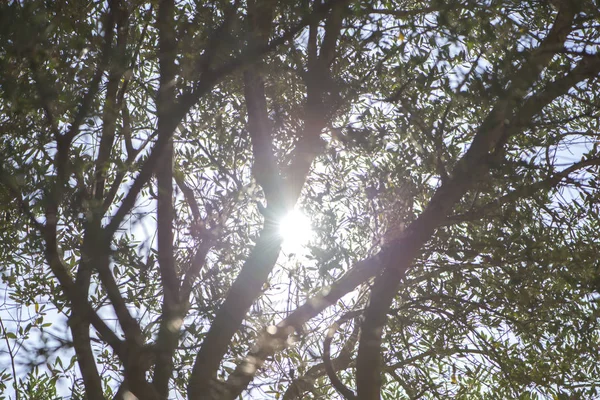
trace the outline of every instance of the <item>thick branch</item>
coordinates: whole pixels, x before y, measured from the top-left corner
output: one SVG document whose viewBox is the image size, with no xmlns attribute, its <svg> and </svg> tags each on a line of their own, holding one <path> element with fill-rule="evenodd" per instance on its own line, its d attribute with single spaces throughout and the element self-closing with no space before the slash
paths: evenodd
<svg viewBox="0 0 600 400">
<path fill-rule="evenodd" d="M 280 208 L 284 205 L 282 200 L 283 190 L 279 169 L 273 148 L 271 123 L 268 114 L 263 78 L 259 72 L 261 64 L 257 62 L 247 68 L 244 72 L 244 92 L 248 116 L 248 129 L 251 139 L 254 157 L 253 174 L 256 180 L 262 187 L 267 200 L 267 204 L 274 208 Z M 248 18 L 251 24 L 249 43 L 251 47 L 261 47 L 266 45 L 270 36 L 274 10 L 276 2 L 272 0 L 268 1 L 249 1 L 248 6 Z"/>
<path fill-rule="evenodd" d="M 53 272 L 57 277 L 67 295 L 71 292 L 70 300 L 73 305 L 73 312 L 76 313 L 82 303 L 91 309 L 87 301 L 87 290 L 84 294 L 79 287 L 75 287 L 66 268 L 58 256 L 58 245 L 56 241 L 57 225 L 59 218 L 59 207 L 69 175 L 69 152 L 72 141 L 78 131 L 78 127 L 85 116 L 98 89 L 98 84 L 93 81 L 85 97 L 74 122 L 66 134 L 57 138 L 57 148 L 54 162 L 56 170 L 56 180 L 47 198 L 45 214 L 47 223 L 44 233 L 46 241 L 47 258 Z M 113 347 L 125 365 L 130 365 L 130 354 L 134 351 L 136 346 L 141 346 L 141 330 L 135 320 L 131 317 L 110 269 L 109 252 L 110 236 L 103 236 L 99 229 L 100 218 L 96 214 L 97 218 L 86 226 L 86 236 L 91 235 L 96 242 L 92 257 L 94 266 L 97 271 L 110 299 L 131 348 L 131 349 L 120 347 L 120 340 L 111 337 L 105 340 Z M 107 63 L 110 58 L 111 44 L 115 21 L 119 19 L 121 30 L 125 29 L 125 22 L 116 17 L 122 12 L 118 1 L 112 1 L 110 5 L 109 26 L 111 30 L 106 32 L 106 48 L 104 54 L 106 58 L 102 63 Z M 107 130 L 103 131 L 104 148 L 101 157 L 108 158 L 110 151 L 109 145 L 110 137 L 115 133 L 110 131 L 110 125 L 114 124 L 114 116 L 106 113 Z M 91 310 L 91 315 L 86 315 L 103 336 L 114 334 L 106 328 L 104 324 L 98 324 L 97 320 L 101 321 L 95 312 Z M 113 91 L 108 94 L 108 104 L 114 98 L 117 82 L 113 81 Z M 78 277 L 81 283 L 90 279 L 86 276 L 89 272 L 84 272 Z M 96 78 L 100 79 L 103 74 L 104 66 L 99 66 Z M 122 31 L 120 45 L 124 50 L 124 34 Z M 89 310 L 85 309 L 81 313 L 90 314 Z M 78 319 L 83 316 L 74 314 Z M 83 332 L 83 326 L 78 328 Z M 81 265 L 86 268 L 87 264 Z"/>
<path fill-rule="evenodd" d="M 70 318 L 69 323 L 73 339 L 73 343 L 87 395 L 92 399 L 102 400 L 104 399 L 100 375 L 99 375 L 91 345 L 90 328 L 90 320 L 75 317 L 80 312 L 74 312 L 72 318 Z M 76 275 L 76 285 L 87 298 L 93 266 L 91 264 L 93 256 L 90 250 L 93 245 L 88 229 L 85 230 L 82 248 L 82 255 Z"/>
<path fill-rule="evenodd" d="M 159 34 L 160 85 L 157 97 L 158 131 L 158 140 L 164 140 L 166 144 L 158 167 L 156 171 L 158 196 L 157 214 L 158 232 L 158 257 L 162 283 L 164 291 L 164 302 L 167 308 L 171 307 L 178 303 L 178 290 L 179 284 L 174 264 L 173 243 L 173 222 L 174 218 L 173 197 L 173 151 L 172 130 L 170 129 L 169 118 L 173 111 L 173 106 L 175 102 L 175 87 L 176 71 L 175 58 L 176 52 L 174 10 L 174 0 L 161 0 L 157 14 L 157 22 Z"/>
<path fill-rule="evenodd" d="M 187 91 L 180 96 L 173 107 L 173 111 L 163 127 L 166 132 L 173 132 L 190 108 L 198 102 L 200 98 L 209 92 L 220 81 L 234 72 L 242 69 L 272 50 L 291 39 L 313 20 L 320 17 L 330 9 L 331 1 L 317 8 L 313 13 L 304 18 L 300 22 L 278 38 L 272 40 L 265 46 L 258 48 L 248 48 L 242 52 L 240 56 L 234 58 L 217 69 L 206 71 L 198 80 L 192 91 Z M 158 138 L 153 149 L 141 168 L 139 173 L 117 211 L 106 228 L 106 232 L 110 235 L 114 234 L 134 206 L 138 195 L 150 179 L 170 138 L 164 135 Z"/>
<path fill-rule="evenodd" d="M 304 323 L 313 318 L 359 285 L 375 275 L 384 267 L 393 265 L 397 271 L 402 272 L 402 264 L 396 261 L 411 256 L 403 251 L 414 246 L 414 242 L 419 236 L 427 239 L 427 226 L 436 225 L 444 219 L 441 217 L 427 223 L 421 218 L 419 224 L 413 224 L 408 230 L 413 235 L 406 235 L 394 244 L 396 250 L 392 252 L 392 246 L 385 248 L 378 254 L 361 261 L 354 265 L 346 274 L 323 293 L 309 300 L 297 309 L 287 318 L 279 323 L 276 335 L 272 335 L 269 340 L 259 340 L 256 350 L 252 351 L 230 376 L 226 384 L 232 393 L 241 393 L 252 379 L 256 370 L 261 367 L 264 361 L 278 350 L 285 347 L 285 342 L 287 338 L 294 330 L 285 329 L 290 326 L 299 329 Z M 479 131 L 489 133 L 485 139 L 478 139 L 478 146 L 471 147 L 468 159 L 482 159 L 475 156 L 483 141 L 487 143 L 489 149 L 491 144 L 499 141 L 504 135 L 504 120 L 498 110 L 494 110 L 497 114 L 496 118 L 492 119 L 495 113 L 491 113 L 487 121 Z M 437 192 L 429 207 L 429 215 L 436 214 L 443 216 L 450 208 L 445 197 L 449 192 L 449 185 L 447 184 Z M 542 96 L 537 98 L 548 97 L 546 102 L 536 107 L 536 113 L 555 98 L 566 92 L 570 86 L 562 86 L 573 78 L 569 76 L 564 80 L 549 88 L 545 92 L 551 91 L 553 96 Z M 579 73 L 579 81 L 593 75 L 591 65 L 596 62 L 587 61 L 588 66 L 585 73 Z M 464 166 L 465 162 L 464 157 L 456 172 L 469 169 Z M 520 118 L 514 118 L 518 121 L 525 121 Z M 428 232 L 432 232 L 434 228 L 430 228 Z M 560 87 L 559 91 L 553 87 Z M 460 187 L 459 192 L 465 190 Z"/>
<path fill-rule="evenodd" d="M 268 218 L 256 244 L 239 275 L 229 291 L 226 299 L 216 316 L 197 356 L 188 388 L 188 396 L 192 400 L 224 395 L 215 379 L 222 358 L 226 352 L 231 339 L 239 327 L 248 309 L 259 295 L 262 287 L 278 258 L 282 239 L 277 233 L 276 225 Z M 296 203 L 314 159 L 320 152 L 322 145 L 315 146 L 315 141 L 319 142 L 319 135 L 324 125 L 324 111 L 313 102 L 318 98 L 311 96 L 308 100 L 306 108 L 311 111 L 306 113 L 306 128 L 299 144 L 300 156 L 296 153 L 296 163 L 292 164 L 300 168 L 289 168 L 295 173 L 294 180 L 286 182 L 285 198 L 270 198 L 269 211 L 274 211 L 275 215 L 283 209 L 291 208 Z M 257 81 L 251 66 L 245 74 L 246 94 L 249 105 L 249 115 L 252 119 L 253 141 L 256 156 L 269 157 L 265 160 L 261 160 L 257 166 L 276 168 L 276 163 L 272 154 L 271 142 L 269 136 L 270 129 L 266 112 L 266 101 L 262 90 L 262 82 Z M 254 39 L 266 42 L 266 28 L 262 26 L 254 26 Z M 267 197 L 283 190 L 264 181 Z M 235 398 L 237 394 L 229 391 L 227 398 Z M 252 12 L 263 12 L 267 10 L 250 10 L 250 17 L 252 21 Z M 272 171 L 268 176 L 272 179 L 276 176 Z M 270 19 L 261 19 L 261 21 L 270 23 Z M 268 171 L 259 171 L 266 175 Z M 280 190 L 272 191 L 272 187 Z"/>
<path fill-rule="evenodd" d="M 248 309 L 255 300 L 274 265 L 279 255 L 281 240 L 275 229 L 265 227 L 257 244 L 238 277 L 232 286 L 225 301 L 214 320 L 196 358 L 188 388 L 189 399 L 210 398 L 218 393 L 214 390 L 213 380 L 230 341 L 237 330 Z M 271 133 L 263 82 L 258 70 L 259 63 L 249 66 L 244 73 L 244 90 L 248 114 L 248 127 L 251 137 L 254 155 L 254 163 L 253 174 L 264 190 L 270 208 L 277 209 L 282 207 L 282 187 L 279 176 L 277 163 L 273 153 Z M 250 31 L 249 46 L 257 48 L 268 44 L 275 2 L 262 2 L 259 6 L 251 0 L 248 4 L 248 18 L 250 22 Z"/>
<path fill-rule="evenodd" d="M 231 339 L 237 330 L 247 311 L 259 293 L 278 257 L 281 244 L 281 238 L 274 227 L 265 227 L 262 232 L 252 252 L 244 264 L 240 273 L 229 291 L 224 303 L 219 310 L 205 338 L 201 348 L 197 355 L 188 390 L 189 399 L 199 399 L 210 398 L 221 393 L 213 392 L 215 382 L 213 382 L 223 356 L 226 352 Z"/>
<path fill-rule="evenodd" d="M 406 232 L 406 239 L 401 241 L 402 246 L 398 246 L 398 260 L 393 267 L 386 267 L 382 275 L 377 278 L 373 287 L 370 301 L 365 314 L 357 361 L 357 386 L 359 399 L 375 400 L 380 398 L 381 382 L 381 337 L 386 321 L 386 316 L 406 271 L 422 245 L 426 242 L 453 206 L 474 183 L 485 177 L 489 169 L 486 157 L 511 136 L 517 133 L 518 129 L 508 129 L 507 122 L 511 122 L 513 110 L 524 96 L 527 90 L 537 79 L 540 72 L 554 55 L 548 50 L 561 48 L 567 36 L 576 13 L 574 8 L 568 7 L 558 13 L 556 21 L 545 40 L 537 49 L 533 50 L 524 65 L 513 75 L 512 83 L 505 96 L 494 108 L 478 130 L 468 151 L 458 163 L 450 179 L 440 187 L 425 210 Z M 520 125 L 530 119 L 522 119 Z"/>
<path fill-rule="evenodd" d="M 389 251 L 387 250 L 358 262 L 343 276 L 330 287 L 325 289 L 318 295 L 310 299 L 291 313 L 287 318 L 277 324 L 277 330 L 274 335 L 264 331 L 255 346 L 256 350 L 250 352 L 247 356 L 236 368 L 227 381 L 226 385 L 233 398 L 244 390 L 252 380 L 256 371 L 261 368 L 265 360 L 279 350 L 285 348 L 288 336 L 295 331 L 300 331 L 304 323 L 318 315 L 324 310 L 335 303 L 349 292 L 375 275 L 382 267 Z"/>
<path fill-rule="evenodd" d="M 250 134 L 254 156 L 253 175 L 264 191 L 268 206 L 275 208 L 283 207 L 282 194 L 283 187 L 278 165 L 273 150 L 271 124 L 268 115 L 263 79 L 258 72 L 258 66 L 251 66 L 244 73 L 244 90 L 248 116 L 248 130 Z"/>
<path fill-rule="evenodd" d="M 95 184 L 93 195 L 96 200 L 102 201 L 104 194 L 104 187 L 110 154 L 112 150 L 116 125 L 116 101 L 119 82 L 123 73 L 122 63 L 125 53 L 128 27 L 127 14 L 124 9 L 112 10 L 115 15 L 117 34 L 117 47 L 116 56 L 111 62 L 103 110 L 102 131 L 98 157 L 96 161 Z M 95 357 L 92 351 L 89 328 L 89 321 L 79 318 L 71 318 L 70 323 L 74 346 L 86 389 L 86 394 L 92 399 L 104 399 L 101 381 L 96 365 Z M 101 217 L 105 212 L 101 207 L 95 206 L 91 213 L 92 217 L 85 229 L 82 250 L 82 256 L 76 276 L 76 285 L 87 297 L 94 262 L 99 261 L 95 256 L 97 243 L 94 239 L 94 232 L 99 232 Z M 99 251 L 107 253 L 111 250 L 108 244 Z"/>
<path fill-rule="evenodd" d="M 337 42 L 340 36 L 344 13 L 347 7 L 348 0 L 343 0 L 341 1 L 337 1 L 332 8 L 325 23 L 325 33 L 319 53 L 318 61 L 320 65 L 317 67 L 324 72 L 328 72 L 336 54 Z"/>
<path fill-rule="evenodd" d="M 84 318 L 86 307 L 78 302 L 74 302 L 69 298 L 73 308 L 71 318 L 68 320 L 71 327 L 74 348 L 77 355 L 77 360 L 88 397 L 92 400 L 104 400 L 101 381 L 95 362 L 95 357 L 91 348 L 89 329 L 90 319 Z M 0 165 L 0 178 L 3 185 L 7 188 L 9 193 L 16 199 L 22 212 L 27 216 L 36 229 L 42 233 L 46 231 L 46 227 L 43 224 L 39 223 L 31 211 L 29 205 L 23 198 L 18 188 L 11 179 L 11 175 L 7 174 L 2 165 Z M 89 283 L 89 279 L 82 281 L 83 285 L 79 285 L 79 278 L 76 287 L 79 288 L 87 301 L 87 289 L 86 282 Z M 70 278 L 68 275 L 62 279 L 70 285 Z M 56 268 L 66 269 L 67 268 L 58 264 Z M 120 341 L 114 336 L 114 345 Z M 89 273 L 90 269 L 86 268 L 85 270 Z M 52 258 L 56 258 L 58 253 Z"/>
<path fill-rule="evenodd" d="M 321 132 L 326 124 L 326 118 L 331 115 L 333 110 L 327 108 L 323 101 L 323 97 L 326 92 L 332 91 L 330 66 L 335 56 L 336 43 L 339 38 L 342 26 L 343 14 L 346 7 L 347 1 L 337 1 L 333 6 L 327 18 L 325 36 L 322 47 L 317 55 L 317 41 L 318 21 L 314 21 L 310 28 L 309 35 L 307 68 L 305 81 L 307 93 L 307 99 L 304 109 L 305 120 L 303 129 L 299 135 L 299 139 L 291 156 L 292 161 L 285 172 L 287 190 L 291 199 L 299 196 L 314 159 L 324 150 L 324 144 L 320 137 Z"/>
<path fill-rule="evenodd" d="M 195 85 L 193 90 L 185 92 L 180 98 L 179 103 L 182 109 L 194 104 L 215 85 L 225 77 L 250 65 L 254 62 L 273 50 L 278 46 L 292 39 L 308 25 L 312 22 L 321 18 L 326 14 L 335 2 L 330 0 L 318 6 L 311 14 L 303 18 L 295 25 L 279 37 L 273 39 L 267 44 L 258 48 L 248 46 L 246 49 L 242 50 L 240 55 L 225 63 L 212 69 L 205 71 Z"/>
<path fill-rule="evenodd" d="M 160 84 L 157 97 L 158 130 L 159 140 L 164 137 L 167 143 L 160 159 L 160 167 L 156 169 L 158 195 L 157 206 L 158 260 L 163 292 L 162 317 L 156 344 L 156 352 L 157 358 L 153 378 L 153 383 L 161 399 L 167 399 L 169 392 L 169 383 L 173 370 L 173 354 L 178 343 L 180 326 L 183 321 L 181 302 L 179 298 L 179 282 L 175 266 L 173 242 L 173 223 L 175 215 L 173 204 L 173 149 L 172 132 L 169 128 L 168 120 L 175 102 L 175 84 L 177 69 L 175 63 L 176 47 L 174 12 L 174 0 L 162 0 L 159 4 L 157 15 L 157 27 L 159 34 L 159 44 Z"/>
</svg>

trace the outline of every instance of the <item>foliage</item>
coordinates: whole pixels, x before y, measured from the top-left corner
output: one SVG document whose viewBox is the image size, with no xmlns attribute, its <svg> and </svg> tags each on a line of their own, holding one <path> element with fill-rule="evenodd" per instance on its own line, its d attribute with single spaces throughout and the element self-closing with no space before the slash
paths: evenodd
<svg viewBox="0 0 600 400">
<path fill-rule="evenodd" d="M 600 268 L 597 253 L 599 238 L 600 18 L 597 1 L 583 1 L 313 1 L 291 2 L 270 0 L 224 1 L 127 0 L 60 2 L 34 0 L 0 5 L 0 232 L 0 271 L 2 278 L 0 393 L 16 398 L 159 399 L 309 398 L 412 399 L 559 399 L 599 397 Z M 311 240 L 302 244 L 282 235 L 282 219 L 295 208 L 311 220 Z"/>
</svg>

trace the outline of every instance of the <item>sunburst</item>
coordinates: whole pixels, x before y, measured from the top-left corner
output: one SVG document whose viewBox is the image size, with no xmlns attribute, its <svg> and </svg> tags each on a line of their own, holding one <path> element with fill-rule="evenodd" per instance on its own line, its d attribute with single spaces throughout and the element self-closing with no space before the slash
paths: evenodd
<svg viewBox="0 0 600 400">
<path fill-rule="evenodd" d="M 314 235 L 310 220 L 305 214 L 298 210 L 293 210 L 280 219 L 278 232 L 283 240 L 283 251 L 289 253 L 298 253 L 305 247 Z"/>
</svg>

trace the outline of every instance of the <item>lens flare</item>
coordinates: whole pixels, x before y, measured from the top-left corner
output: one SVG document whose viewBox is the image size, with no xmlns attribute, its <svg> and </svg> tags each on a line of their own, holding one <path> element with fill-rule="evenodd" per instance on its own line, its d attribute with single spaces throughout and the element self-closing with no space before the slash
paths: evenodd
<svg viewBox="0 0 600 400">
<path fill-rule="evenodd" d="M 309 241 L 312 237 L 313 233 L 310 221 L 303 213 L 297 210 L 293 210 L 282 218 L 279 224 L 279 234 L 283 240 L 283 248 L 284 252 L 295 253 L 299 252 Z"/>
</svg>

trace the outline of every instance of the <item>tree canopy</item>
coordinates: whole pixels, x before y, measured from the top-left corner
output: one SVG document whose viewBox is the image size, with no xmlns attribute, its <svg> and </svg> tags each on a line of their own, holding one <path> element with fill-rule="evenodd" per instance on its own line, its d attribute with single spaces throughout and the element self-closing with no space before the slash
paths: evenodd
<svg viewBox="0 0 600 400">
<path fill-rule="evenodd" d="M 571 399 L 600 397 L 600 247 L 600 147 L 600 10 L 596 0 L 510 1 L 301 0 L 162 0 L 54 1 L 28 0 L 0 4 L 0 269 L 3 300 L 0 310 L 0 393 L 15 399 L 282 399 Z"/>
</svg>

